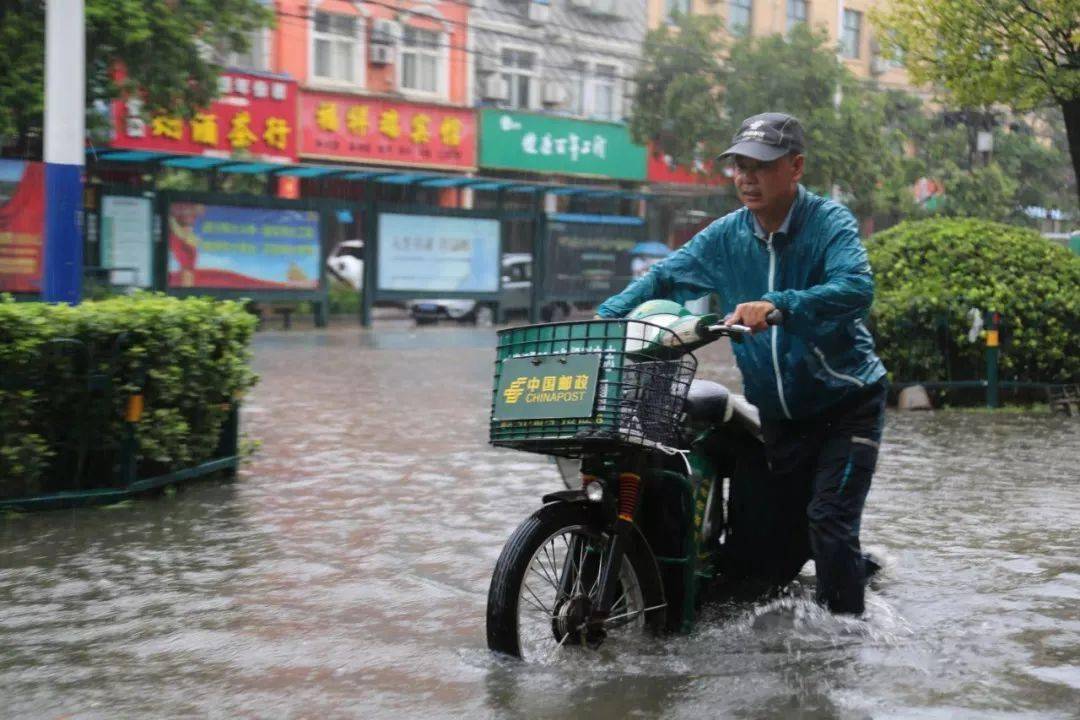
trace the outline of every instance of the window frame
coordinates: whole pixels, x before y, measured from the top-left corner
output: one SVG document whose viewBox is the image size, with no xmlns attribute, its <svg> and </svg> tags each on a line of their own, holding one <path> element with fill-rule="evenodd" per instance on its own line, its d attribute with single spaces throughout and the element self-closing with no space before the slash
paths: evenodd
<svg viewBox="0 0 1080 720">
<path fill-rule="evenodd" d="M 535 110 L 540 108 L 542 104 L 542 74 L 543 54 L 539 47 L 520 44 L 508 43 L 499 45 L 499 67 L 496 72 L 505 79 L 507 75 L 516 76 L 524 76 L 528 78 L 529 90 L 528 103 L 524 106 L 512 104 L 516 83 L 512 80 L 508 80 L 510 90 L 508 99 L 497 103 L 498 107 L 514 110 Z M 533 67 L 527 70 L 517 66 L 508 66 L 503 59 L 506 51 L 533 55 L 534 59 Z"/>
<path fill-rule="evenodd" d="M 396 83 L 399 93 L 414 97 L 446 100 L 449 88 L 449 35 L 445 30 L 431 29 L 415 25 L 404 24 L 402 28 L 401 37 L 397 47 L 396 68 Z M 436 62 L 435 75 L 435 89 L 431 91 L 408 87 L 404 85 L 405 65 L 404 58 L 407 51 L 405 37 L 409 30 L 432 34 L 436 36 L 436 45 L 434 49 L 417 46 L 409 48 L 408 52 L 418 55 L 434 56 Z"/>
<path fill-rule="evenodd" d="M 809 22 L 809 0 L 787 0 L 786 5 L 786 32 L 789 33 L 793 30 L 795 26 L 801 23 L 806 24 Z M 802 11 L 802 18 L 792 14 L 793 7 L 801 7 Z"/>
<path fill-rule="evenodd" d="M 860 59 L 862 55 L 861 53 L 863 20 L 863 12 L 856 10 L 845 8 L 843 16 L 843 24 L 841 30 L 841 41 L 842 55 L 845 59 L 856 60 Z M 855 33 L 853 49 L 849 44 L 848 38 L 849 29 Z M 855 27 L 849 27 L 848 21 L 849 17 L 854 17 L 857 21 Z"/>
<path fill-rule="evenodd" d="M 732 35 L 742 37 L 751 35 L 753 31 L 753 15 L 754 5 L 753 0 L 728 0 L 728 14 L 726 26 L 728 32 Z M 745 26 L 734 26 L 733 11 L 736 8 L 746 11 L 747 17 L 747 22 Z"/>
<path fill-rule="evenodd" d="M 626 91 L 622 83 L 625 66 L 619 61 L 609 57 L 597 56 L 574 56 L 572 63 L 581 65 L 582 73 L 580 84 L 583 91 L 580 110 L 574 107 L 567 108 L 567 112 L 575 117 L 605 122 L 621 122 L 625 112 Z M 597 89 L 600 84 L 600 77 L 597 71 L 597 66 L 609 66 L 614 70 L 611 77 L 612 99 L 611 117 L 599 115 L 597 105 Z M 577 83 L 576 71 L 572 71 L 575 75 L 574 82 Z"/>
<path fill-rule="evenodd" d="M 367 64 L 366 60 L 367 44 L 366 40 L 367 24 L 366 18 L 360 14 L 353 15 L 316 10 L 312 14 L 309 21 L 308 64 L 308 85 L 335 88 L 366 88 L 367 72 Z M 331 76 L 316 75 L 316 45 L 319 40 L 331 42 L 331 66 L 333 66 L 333 43 L 342 42 L 346 35 L 316 31 L 317 14 L 350 18 L 356 21 L 355 36 L 352 40 L 354 50 L 352 54 L 355 72 L 353 81 Z"/>
</svg>

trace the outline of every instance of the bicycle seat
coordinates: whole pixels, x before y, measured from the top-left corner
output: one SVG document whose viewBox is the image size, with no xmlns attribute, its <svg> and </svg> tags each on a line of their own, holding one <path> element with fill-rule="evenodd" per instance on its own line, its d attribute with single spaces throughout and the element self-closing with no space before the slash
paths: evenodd
<svg viewBox="0 0 1080 720">
<path fill-rule="evenodd" d="M 713 381 L 694 379 L 690 385 L 686 403 L 686 412 L 693 421 L 719 425 L 733 421 L 760 439 L 761 435 L 760 417 L 756 407 L 747 402 L 742 396 L 732 394 L 725 386 Z"/>
</svg>

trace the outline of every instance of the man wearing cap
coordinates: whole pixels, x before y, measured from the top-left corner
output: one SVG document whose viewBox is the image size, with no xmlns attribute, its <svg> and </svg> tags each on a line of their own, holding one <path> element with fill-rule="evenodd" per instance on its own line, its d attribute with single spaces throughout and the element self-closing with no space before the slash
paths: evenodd
<svg viewBox="0 0 1080 720">
<path fill-rule="evenodd" d="M 817 600 L 834 612 L 860 614 L 864 611 L 864 584 L 870 566 L 860 550 L 859 532 L 862 512 L 876 463 L 886 398 L 885 368 L 874 352 L 874 341 L 864 322 L 873 298 L 874 282 L 855 218 L 844 206 L 811 193 L 800 184 L 804 167 L 804 132 L 798 120 L 787 114 L 765 113 L 747 118 L 720 159 L 729 162 L 743 207 L 713 222 L 685 245 L 598 308 L 599 317 L 621 317 L 646 300 L 661 298 L 684 302 L 715 292 L 728 322 L 750 326 L 754 335 L 733 346 L 747 397 L 760 410 L 769 474 L 758 483 L 758 503 L 766 506 L 752 532 L 760 542 L 757 572 L 782 586 L 794 578 L 807 558 L 816 560 Z M 782 323 L 770 326 L 766 318 L 779 309 Z"/>
</svg>

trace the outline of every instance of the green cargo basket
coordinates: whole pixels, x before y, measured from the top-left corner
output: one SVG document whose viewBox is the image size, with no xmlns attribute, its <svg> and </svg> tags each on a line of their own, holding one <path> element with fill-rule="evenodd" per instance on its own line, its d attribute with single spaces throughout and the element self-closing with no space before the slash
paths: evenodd
<svg viewBox="0 0 1080 720">
<path fill-rule="evenodd" d="M 620 445 L 667 449 L 680 447 L 680 428 L 687 393 L 698 363 L 692 354 L 672 349 L 682 345 L 669 329 L 637 320 L 594 320 L 517 327 L 499 331 L 489 441 L 496 446 L 566 457 L 611 450 Z"/>
</svg>

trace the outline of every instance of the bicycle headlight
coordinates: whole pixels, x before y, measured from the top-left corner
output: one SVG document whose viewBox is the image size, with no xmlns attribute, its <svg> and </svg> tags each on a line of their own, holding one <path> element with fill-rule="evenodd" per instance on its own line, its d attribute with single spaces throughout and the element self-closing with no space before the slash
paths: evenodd
<svg viewBox="0 0 1080 720">
<path fill-rule="evenodd" d="M 600 502 L 603 498 L 604 489 L 602 483 L 599 481 L 592 481 L 585 486 L 585 494 L 589 501 L 594 502 Z"/>
</svg>

